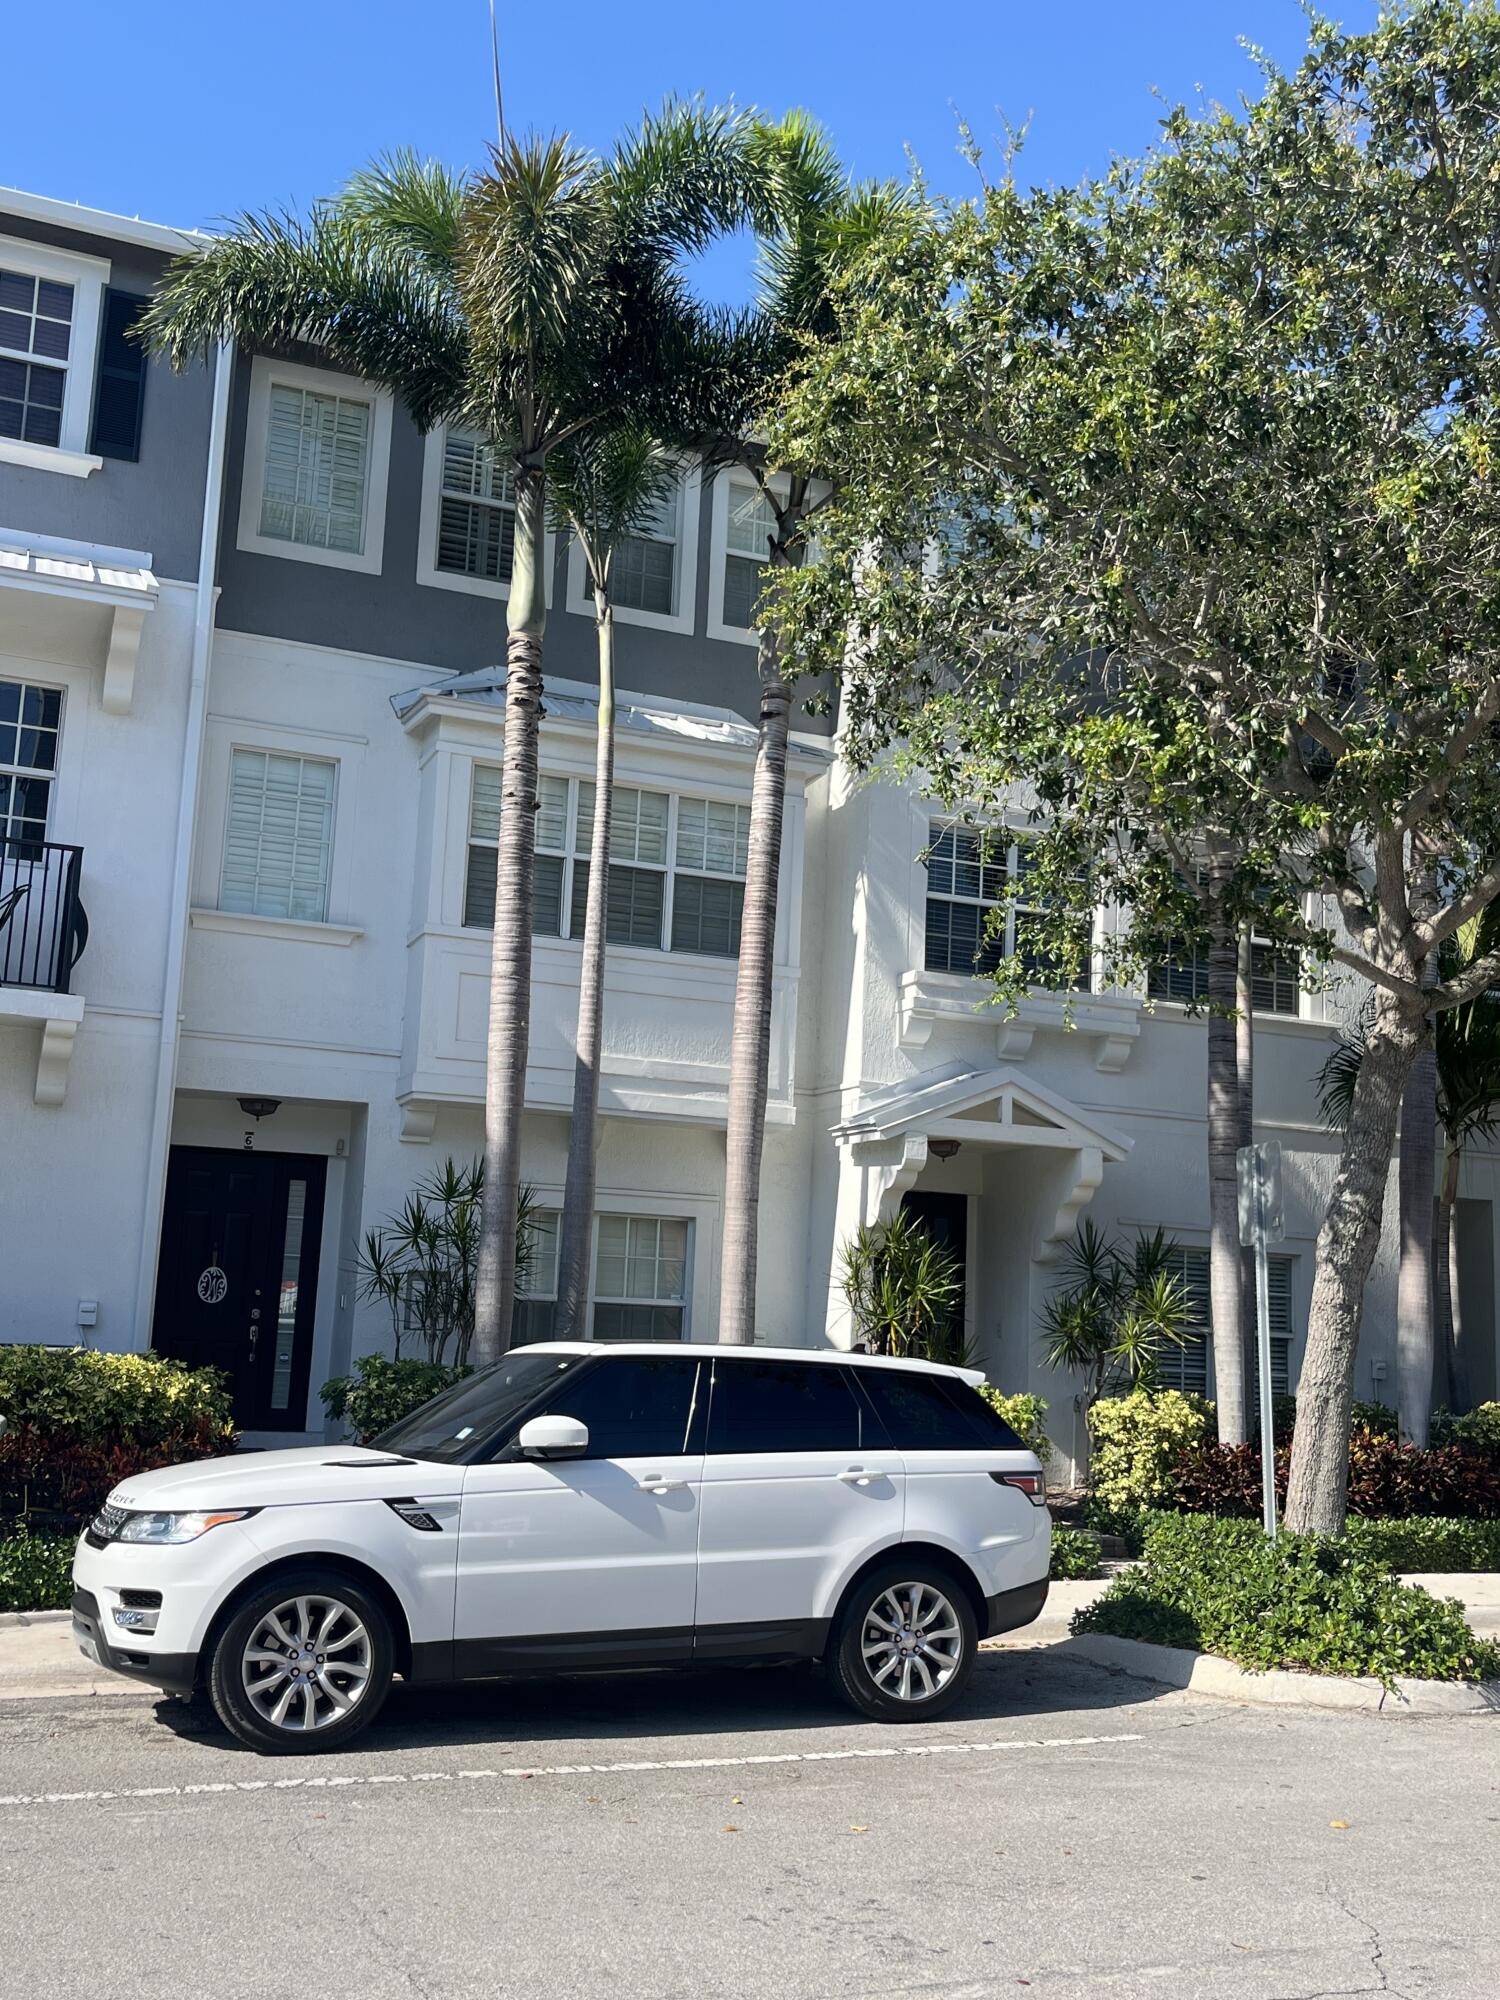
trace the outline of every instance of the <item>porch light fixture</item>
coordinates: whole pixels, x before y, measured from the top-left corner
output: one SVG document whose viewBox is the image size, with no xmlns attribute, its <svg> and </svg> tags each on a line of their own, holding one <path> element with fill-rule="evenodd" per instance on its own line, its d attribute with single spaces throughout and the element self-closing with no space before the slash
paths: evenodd
<svg viewBox="0 0 1500 2000">
<path fill-rule="evenodd" d="M 280 1107 L 281 1100 L 265 1097 L 240 1096 L 237 1101 L 241 1110 L 258 1122 L 263 1118 L 274 1114 Z"/>
<path fill-rule="evenodd" d="M 933 1138 L 928 1141 L 928 1151 L 939 1161 L 946 1162 L 951 1159 L 960 1151 L 961 1141 L 951 1138 Z"/>
</svg>

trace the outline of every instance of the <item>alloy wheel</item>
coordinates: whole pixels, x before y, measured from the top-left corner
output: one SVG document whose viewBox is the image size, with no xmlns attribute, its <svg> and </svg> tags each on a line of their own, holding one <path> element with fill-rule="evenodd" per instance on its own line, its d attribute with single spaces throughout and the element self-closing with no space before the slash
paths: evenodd
<svg viewBox="0 0 1500 2000">
<path fill-rule="evenodd" d="M 964 1641 L 960 1618 L 948 1598 L 930 1583 L 908 1582 L 891 1586 L 880 1593 L 865 1613 L 861 1635 L 861 1650 L 865 1667 L 875 1687 L 888 1696 L 916 1704 L 932 1698 L 949 1683 L 962 1661 Z"/>
<path fill-rule="evenodd" d="M 241 1679 L 250 1704 L 260 1718 L 276 1730 L 291 1732 L 320 1730 L 346 1716 L 359 1704 L 370 1682 L 373 1665 L 371 1637 L 363 1621 L 345 1602 L 325 1594 L 302 1594 L 278 1604 L 256 1621 L 241 1659 Z"/>
</svg>

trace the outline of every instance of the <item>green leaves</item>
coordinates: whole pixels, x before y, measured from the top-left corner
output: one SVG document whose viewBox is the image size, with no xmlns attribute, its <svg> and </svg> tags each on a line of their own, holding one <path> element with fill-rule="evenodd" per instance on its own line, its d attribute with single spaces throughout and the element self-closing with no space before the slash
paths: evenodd
<svg viewBox="0 0 1500 2000">
<path fill-rule="evenodd" d="M 840 1249 L 840 1280 L 858 1338 L 874 1353 L 956 1361 L 961 1340 L 952 1323 L 961 1297 L 961 1269 L 953 1253 L 936 1241 L 918 1219 L 903 1210 L 881 1225 L 863 1226 Z"/>
</svg>

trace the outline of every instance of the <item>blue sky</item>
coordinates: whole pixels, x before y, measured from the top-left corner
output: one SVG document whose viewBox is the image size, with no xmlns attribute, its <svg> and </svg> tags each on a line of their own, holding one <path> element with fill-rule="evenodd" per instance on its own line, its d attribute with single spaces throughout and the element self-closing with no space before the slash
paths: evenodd
<svg viewBox="0 0 1500 2000">
<path fill-rule="evenodd" d="M 1034 181 L 1070 180 L 1150 143 L 1164 97 L 1229 99 L 1255 84 L 1241 35 L 1290 62 L 1305 39 L 1298 0 L 931 0 L 918 7 L 889 0 L 733 8 L 707 0 L 647 0 L 633 7 L 583 0 L 545 7 L 498 0 L 507 115 L 512 124 L 567 130 L 598 147 L 668 90 L 784 109 L 800 103 L 821 117 L 857 174 L 901 174 L 909 145 L 937 188 L 964 192 L 972 175 L 955 151 L 955 118 L 961 112 L 984 139 L 1031 116 L 1024 171 Z M 33 85 L 8 91 L 0 138 L 0 182 L 181 226 L 205 226 L 243 207 L 304 205 L 378 150 L 405 143 L 458 164 L 478 162 L 493 126 L 486 0 L 295 0 L 266 0 L 235 9 L 194 0 L 156 0 L 128 15 L 103 0 L 73 0 L 61 43 L 50 9 L 14 7 L 5 34 L 9 74 Z M 1367 25 L 1375 0 L 1344 0 L 1349 26 Z"/>
</svg>

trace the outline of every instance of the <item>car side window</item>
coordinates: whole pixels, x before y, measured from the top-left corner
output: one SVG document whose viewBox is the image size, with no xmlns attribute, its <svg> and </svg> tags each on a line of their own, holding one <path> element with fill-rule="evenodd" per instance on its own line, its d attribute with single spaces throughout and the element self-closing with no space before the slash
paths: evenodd
<svg viewBox="0 0 1500 2000">
<path fill-rule="evenodd" d="M 565 1414 L 585 1423 L 589 1431 L 587 1458 L 671 1457 L 702 1450 L 702 1419 L 708 1372 L 696 1356 L 619 1355 L 600 1358 L 565 1386 L 545 1405 L 547 1414 Z"/>
<path fill-rule="evenodd" d="M 718 1358 L 715 1362 L 707 1448 L 711 1455 L 856 1451 L 883 1443 L 841 1365 Z"/>
<path fill-rule="evenodd" d="M 874 1366 L 858 1369 L 859 1381 L 880 1415 L 896 1449 L 923 1450 L 1027 1449 L 1020 1438 L 970 1384 L 951 1377 Z"/>
</svg>

